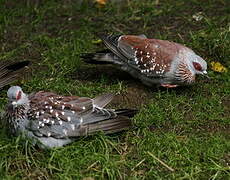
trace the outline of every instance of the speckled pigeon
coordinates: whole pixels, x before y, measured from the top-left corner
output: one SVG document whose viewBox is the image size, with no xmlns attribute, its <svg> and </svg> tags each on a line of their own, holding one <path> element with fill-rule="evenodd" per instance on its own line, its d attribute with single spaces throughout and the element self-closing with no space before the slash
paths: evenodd
<svg viewBox="0 0 230 180">
<path fill-rule="evenodd" d="M 41 91 L 27 95 L 22 90 L 20 86 L 13 86 L 7 91 L 8 99 L 8 104 L 6 108 L 6 115 L 4 119 L 6 120 L 10 132 L 14 135 L 24 134 L 31 139 L 42 148 L 46 148 L 61 147 L 74 141 L 79 136 L 90 135 L 101 130 L 106 134 L 118 132 L 126 129 L 132 127 L 130 117 L 134 116 L 136 110 L 123 109 L 119 110 L 108 109 L 104 108 L 112 100 L 113 96 L 112 94 L 104 94 L 93 99 L 85 97 L 71 96 L 63 96 L 50 92 Z"/>
<path fill-rule="evenodd" d="M 4 87 L 4 86 L 9 84 L 13 81 L 17 79 L 18 75 L 17 77 L 19 70 L 20 70 L 26 66 L 29 65 L 29 61 L 13 62 L 2 61 L 1 63 L 0 61 L 0 88 Z"/>
<path fill-rule="evenodd" d="M 207 75 L 207 64 L 205 60 L 204 60 L 193 51 L 183 45 L 165 40 L 152 39 L 148 39 L 145 35 L 136 36 L 132 35 L 111 35 L 106 37 L 102 37 L 103 42 L 108 49 L 106 50 L 95 53 L 88 53 L 81 55 L 84 60 L 89 63 L 100 64 L 109 63 L 116 64 L 123 70 L 129 73 L 134 77 L 141 80 L 144 84 L 149 86 L 153 86 L 157 85 L 170 88 L 171 87 L 175 87 L 179 85 L 188 85 L 195 82 L 195 74 Z"/>
</svg>

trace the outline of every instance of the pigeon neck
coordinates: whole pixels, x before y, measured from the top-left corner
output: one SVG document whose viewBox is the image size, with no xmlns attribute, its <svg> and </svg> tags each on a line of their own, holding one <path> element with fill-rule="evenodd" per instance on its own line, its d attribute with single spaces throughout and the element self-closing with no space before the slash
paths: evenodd
<svg viewBox="0 0 230 180">
<path fill-rule="evenodd" d="M 20 104 L 16 107 L 14 107 L 14 108 L 10 105 L 8 109 L 8 120 L 9 126 L 13 134 L 16 134 L 21 133 L 25 131 L 25 127 L 27 127 L 28 123 L 29 123 L 27 115 L 28 111 L 30 107 L 29 99 L 28 99 L 27 95 L 23 94 L 22 100 L 21 100 Z"/>
<path fill-rule="evenodd" d="M 196 54 L 191 50 L 190 49 L 186 49 L 183 51 L 182 62 L 184 62 L 184 65 L 185 63 L 188 69 L 193 75 L 195 74 L 195 70 L 192 63 L 195 58 L 196 58 Z"/>
</svg>

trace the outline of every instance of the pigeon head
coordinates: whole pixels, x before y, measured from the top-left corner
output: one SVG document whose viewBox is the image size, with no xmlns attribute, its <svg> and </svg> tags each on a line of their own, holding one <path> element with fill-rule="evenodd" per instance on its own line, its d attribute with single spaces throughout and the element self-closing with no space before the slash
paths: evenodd
<svg viewBox="0 0 230 180">
<path fill-rule="evenodd" d="M 206 61 L 199 56 L 194 53 L 194 52 L 190 50 L 191 51 L 187 51 L 186 54 L 184 54 L 188 61 L 187 61 L 190 71 L 191 71 L 195 74 L 207 75 L 207 65 Z"/>
<path fill-rule="evenodd" d="M 195 74 L 197 74 L 206 75 L 207 73 L 207 64 L 205 60 L 204 60 L 200 57 L 196 55 L 196 56 L 192 61 L 192 69 L 194 70 Z"/>
<path fill-rule="evenodd" d="M 17 107 L 21 105 L 24 105 L 28 103 L 28 98 L 26 94 L 22 91 L 21 87 L 17 86 L 13 86 L 9 88 L 7 94 L 9 103 L 12 103 L 10 104 L 14 107 L 13 108 Z"/>
</svg>

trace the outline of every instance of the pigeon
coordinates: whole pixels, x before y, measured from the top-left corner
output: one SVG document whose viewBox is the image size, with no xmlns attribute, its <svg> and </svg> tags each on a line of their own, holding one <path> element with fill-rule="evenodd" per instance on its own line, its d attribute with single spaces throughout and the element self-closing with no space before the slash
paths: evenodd
<svg viewBox="0 0 230 180">
<path fill-rule="evenodd" d="M 9 84 L 15 80 L 17 79 L 19 70 L 23 69 L 24 67 L 29 65 L 30 62 L 28 61 L 14 62 L 10 62 L 2 61 L 4 62 L 0 62 L 0 89 Z"/>
<path fill-rule="evenodd" d="M 8 103 L 6 107 L 6 112 L 4 117 L 5 121 L 4 121 L 8 128 L 10 133 L 15 136 L 24 135 L 22 136 L 32 140 L 32 145 L 36 144 L 41 148 L 50 148 L 61 147 L 75 141 L 80 136 L 86 136 L 101 131 L 107 134 L 115 133 L 133 127 L 132 122 L 130 118 L 136 114 L 137 110 L 125 109 L 116 110 L 112 109 L 106 109 L 105 106 L 113 99 L 113 95 L 108 93 L 96 97 L 92 99 L 87 97 L 69 96 L 64 96 L 51 92 L 39 91 L 35 93 L 31 93 L 30 95 L 25 94 L 19 86 L 11 86 L 7 93 L 8 99 Z"/>
<path fill-rule="evenodd" d="M 183 85 L 189 85 L 195 82 L 195 78 L 196 74 L 199 74 L 207 76 L 207 65 L 206 61 L 199 56 L 191 49 L 183 45 L 165 40 L 154 39 L 150 39 L 143 35 L 138 36 L 132 35 L 109 35 L 101 38 L 107 48 L 106 50 L 101 51 L 94 53 L 86 53 L 81 55 L 85 62 L 95 64 L 115 64 L 123 70 L 130 74 L 134 77 L 142 81 L 145 85 L 153 87 L 154 86 L 162 86 L 167 88 L 171 88 Z"/>
</svg>

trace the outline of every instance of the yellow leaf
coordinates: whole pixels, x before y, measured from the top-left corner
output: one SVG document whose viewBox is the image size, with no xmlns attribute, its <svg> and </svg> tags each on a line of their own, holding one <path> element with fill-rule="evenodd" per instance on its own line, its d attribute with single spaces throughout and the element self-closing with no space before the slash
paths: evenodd
<svg viewBox="0 0 230 180">
<path fill-rule="evenodd" d="M 107 2 L 107 0 L 95 0 L 95 1 L 99 6 L 100 7 L 105 6 Z"/>
<path fill-rule="evenodd" d="M 92 40 L 92 43 L 95 44 L 99 44 L 103 41 L 100 39 L 96 39 L 98 40 Z"/>
<path fill-rule="evenodd" d="M 227 72 L 228 71 L 226 67 L 225 67 L 219 62 L 212 61 L 211 64 L 211 69 L 216 72 Z"/>
</svg>

